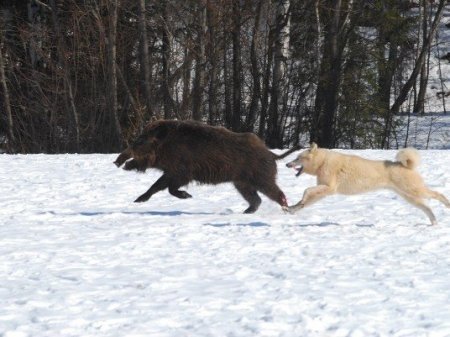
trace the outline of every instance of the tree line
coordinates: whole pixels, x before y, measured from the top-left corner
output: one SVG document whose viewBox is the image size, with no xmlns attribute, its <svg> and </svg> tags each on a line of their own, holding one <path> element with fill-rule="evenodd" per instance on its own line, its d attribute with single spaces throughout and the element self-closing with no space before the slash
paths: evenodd
<svg viewBox="0 0 450 337">
<path fill-rule="evenodd" d="M 255 132 L 273 149 L 314 141 L 323 147 L 390 148 L 395 137 L 399 114 L 425 112 L 431 53 L 446 1 L 373 0 L 369 1 L 338 0 L 3 0 L 0 6 L 0 143 L 6 151 L 19 153 L 100 152 L 118 152 L 153 118 L 190 119 L 223 126 L 237 132 Z"/>
</svg>

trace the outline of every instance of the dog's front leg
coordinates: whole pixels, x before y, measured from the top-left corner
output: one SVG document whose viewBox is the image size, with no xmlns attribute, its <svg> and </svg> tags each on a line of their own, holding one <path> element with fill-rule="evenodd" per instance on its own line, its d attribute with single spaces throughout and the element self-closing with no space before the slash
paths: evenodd
<svg viewBox="0 0 450 337">
<path fill-rule="evenodd" d="M 283 207 L 283 210 L 292 214 L 299 210 L 308 206 L 312 204 L 325 197 L 334 193 L 333 189 L 327 185 L 317 185 L 319 186 L 311 187 L 306 189 L 300 202 L 293 206 Z"/>
</svg>

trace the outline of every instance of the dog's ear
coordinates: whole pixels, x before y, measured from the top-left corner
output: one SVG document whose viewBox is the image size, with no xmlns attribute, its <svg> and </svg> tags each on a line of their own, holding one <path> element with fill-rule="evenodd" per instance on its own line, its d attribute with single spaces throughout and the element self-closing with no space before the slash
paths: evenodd
<svg viewBox="0 0 450 337">
<path fill-rule="evenodd" d="M 313 142 L 312 144 L 311 142 L 310 151 L 312 153 L 316 152 L 318 148 L 317 144 Z"/>
</svg>

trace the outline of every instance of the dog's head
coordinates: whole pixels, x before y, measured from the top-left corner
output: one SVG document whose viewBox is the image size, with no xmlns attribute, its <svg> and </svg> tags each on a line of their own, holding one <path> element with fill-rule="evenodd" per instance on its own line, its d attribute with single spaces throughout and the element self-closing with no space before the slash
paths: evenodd
<svg viewBox="0 0 450 337">
<path fill-rule="evenodd" d="M 312 143 L 310 148 L 302 152 L 298 155 L 296 159 L 286 164 L 287 168 L 294 168 L 297 172 L 296 176 L 300 175 L 304 172 L 310 174 L 314 176 L 319 166 L 318 161 L 319 149 L 316 143 Z"/>
<path fill-rule="evenodd" d="M 143 131 L 136 139 L 131 146 L 132 153 L 134 158 L 139 159 L 146 159 L 151 166 L 155 161 L 156 157 L 156 153 L 158 148 L 167 136 L 169 129 L 168 125 L 161 121 L 157 121 L 151 123 L 145 127 Z"/>
</svg>

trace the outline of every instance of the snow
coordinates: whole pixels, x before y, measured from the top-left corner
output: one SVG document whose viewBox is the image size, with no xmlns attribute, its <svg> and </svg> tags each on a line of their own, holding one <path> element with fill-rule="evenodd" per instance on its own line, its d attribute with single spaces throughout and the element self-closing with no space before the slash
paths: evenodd
<svg viewBox="0 0 450 337">
<path fill-rule="evenodd" d="M 123 171 L 111 164 L 117 155 L 0 155 L 0 285 L 0 337 L 53 336 L 231 336 L 352 336 L 415 336 L 442 337 L 450 335 L 450 210 L 433 200 L 430 204 L 438 220 L 438 226 L 429 226 L 426 216 L 390 192 L 382 191 L 352 197 L 332 196 L 294 215 L 284 214 L 278 205 L 264 197 L 259 211 L 251 215 L 241 214 L 247 205 L 230 184 L 213 186 L 191 184 L 187 188 L 193 199 L 179 200 L 163 190 L 141 205 L 132 202 L 161 175 L 155 170 L 140 174 Z M 430 187 L 450 197 L 449 150 L 421 150 L 422 162 L 419 170 Z M 278 182 L 292 204 L 299 200 L 305 188 L 315 183 L 314 178 L 304 175 L 296 179 L 295 172 L 284 167 L 293 155 L 279 162 Z M 394 159 L 396 150 L 344 150 L 371 159 Z"/>
<path fill-rule="evenodd" d="M 414 115 L 397 117 L 401 119 L 401 124 L 396 131 L 398 137 L 392 137 L 390 144 L 391 148 L 404 147 L 410 146 L 419 149 L 450 149 L 450 113 L 446 114 L 439 113 L 431 114 L 432 113 L 422 116 Z"/>
</svg>

